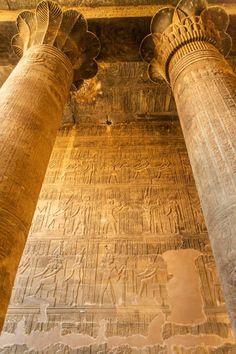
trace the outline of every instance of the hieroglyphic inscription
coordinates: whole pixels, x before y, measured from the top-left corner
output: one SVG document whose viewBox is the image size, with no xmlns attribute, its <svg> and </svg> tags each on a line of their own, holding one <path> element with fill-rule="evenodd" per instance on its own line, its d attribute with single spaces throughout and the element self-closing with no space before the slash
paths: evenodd
<svg viewBox="0 0 236 354">
<path fill-rule="evenodd" d="M 186 151 L 177 121 L 171 123 L 172 129 L 165 129 L 168 122 L 159 121 L 148 124 L 140 122 L 126 126 L 120 125 L 113 127 L 81 125 L 78 130 L 73 128 L 61 131 L 58 135 L 41 194 L 30 235 L 18 273 L 3 334 L 0 338 L 0 347 L 7 353 L 16 350 L 19 354 L 30 348 L 34 354 L 46 351 L 66 353 L 143 353 L 172 353 L 174 345 L 185 348 L 204 344 L 219 347 L 228 342 L 233 343 L 231 331 L 216 273 L 208 238 Z"/>
</svg>

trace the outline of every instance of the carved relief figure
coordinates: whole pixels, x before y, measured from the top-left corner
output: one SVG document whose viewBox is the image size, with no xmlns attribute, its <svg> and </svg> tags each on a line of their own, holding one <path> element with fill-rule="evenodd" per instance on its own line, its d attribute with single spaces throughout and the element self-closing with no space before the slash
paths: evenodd
<svg viewBox="0 0 236 354">
<path fill-rule="evenodd" d="M 112 199 L 108 199 L 107 203 L 104 204 L 102 209 L 101 222 L 101 233 L 105 235 L 112 233 L 116 235 L 116 234 L 120 232 L 119 220 L 119 216 L 122 211 L 126 208 L 125 204 L 116 200 Z"/>
<path fill-rule="evenodd" d="M 56 209 L 56 211 L 49 214 L 48 229 L 51 230 L 59 230 L 64 234 L 69 233 L 78 234 L 82 235 L 85 234 L 87 229 L 89 225 L 90 213 L 90 197 L 84 196 L 79 204 L 75 199 L 73 194 L 65 202 Z"/>
<path fill-rule="evenodd" d="M 109 183 L 119 183 L 119 179 L 121 178 L 121 169 L 126 166 L 127 166 L 126 162 L 120 161 L 116 161 L 118 162 L 113 163 L 110 168 L 109 175 Z"/>
<path fill-rule="evenodd" d="M 168 232 L 175 233 L 179 233 L 181 230 L 182 220 L 183 220 L 182 216 L 182 212 L 179 204 L 177 200 L 173 199 L 169 199 L 171 200 L 168 200 L 164 208 L 166 217 L 168 218 L 168 224 L 166 224 L 167 228 L 166 231 Z"/>
<path fill-rule="evenodd" d="M 116 295 L 114 286 L 114 282 L 116 282 L 120 280 L 122 273 L 124 270 L 125 266 L 123 264 L 118 270 L 118 268 L 115 262 L 115 256 L 108 251 L 107 251 L 102 260 L 102 278 L 101 287 L 100 300 L 100 304 L 103 304 L 105 295 L 109 298 L 110 301 L 114 306 L 117 302 Z"/>
<path fill-rule="evenodd" d="M 156 207 L 157 206 L 153 203 L 152 202 L 151 197 L 147 194 L 145 194 L 142 204 L 143 214 L 143 231 L 144 233 L 148 233 L 155 232 L 154 224 L 155 222 L 153 212 Z"/>
<path fill-rule="evenodd" d="M 84 263 L 85 253 L 86 251 L 84 247 L 81 252 L 76 255 L 75 261 L 73 265 L 70 273 L 63 282 L 69 283 L 72 279 L 72 284 L 73 288 L 72 292 L 69 288 L 69 293 L 70 299 L 69 303 L 70 305 L 74 305 L 78 304 L 78 299 L 80 287 L 81 284 L 84 276 Z"/>
<path fill-rule="evenodd" d="M 145 270 L 137 274 L 137 281 L 140 285 L 139 284 L 138 297 L 141 298 L 147 296 L 157 299 L 161 306 L 167 306 L 168 302 L 168 295 L 166 286 L 168 282 L 173 276 L 168 274 L 167 264 L 161 256 L 156 256 L 153 261 L 149 263 Z"/>
<path fill-rule="evenodd" d="M 91 206 L 90 197 L 88 196 L 84 196 L 82 199 L 82 200 L 78 205 L 76 212 L 77 213 L 74 213 L 72 217 L 75 218 L 75 221 L 73 234 L 76 235 L 86 235 L 88 231 L 90 222 L 90 216 Z"/>
<path fill-rule="evenodd" d="M 93 175 L 94 177 L 95 171 L 95 167 L 93 162 L 91 161 L 87 162 L 89 161 L 79 160 L 72 160 L 66 165 L 64 170 L 61 175 L 61 180 L 66 182 L 67 183 L 80 183 L 91 184 L 92 180 Z"/>
<path fill-rule="evenodd" d="M 162 222 L 163 217 L 161 212 L 162 212 L 160 199 L 156 195 L 155 198 L 154 198 L 150 196 L 150 192 L 148 189 L 145 193 L 144 198 L 142 202 L 143 215 L 143 233 L 156 233 L 161 232 L 163 231 Z"/>
<path fill-rule="evenodd" d="M 49 214 L 48 226 L 48 230 L 55 230 L 53 229 L 59 230 L 63 230 L 65 229 L 65 225 L 67 222 L 68 218 L 72 217 L 71 216 L 71 210 L 73 206 L 72 205 L 73 195 L 71 195 L 68 199 L 68 200 L 61 202 L 56 210 Z"/>
<path fill-rule="evenodd" d="M 148 160 L 139 160 L 141 161 L 137 161 L 137 163 L 132 167 L 133 171 L 133 178 L 134 180 L 139 179 L 141 175 L 144 175 L 149 177 L 149 169 L 150 164 Z"/>
<path fill-rule="evenodd" d="M 156 167 L 157 168 L 150 169 L 151 179 L 151 184 L 152 184 L 159 181 L 162 175 L 162 172 L 165 171 L 171 167 L 171 164 L 169 160 L 165 157 L 162 160 L 161 164 Z"/>
<path fill-rule="evenodd" d="M 38 285 L 35 291 L 33 288 L 33 295 L 36 295 L 40 293 L 44 287 L 47 287 L 47 293 L 46 297 L 48 297 L 51 292 L 54 299 L 55 292 L 57 287 L 57 275 L 63 268 L 63 256 L 61 255 L 54 255 L 49 261 L 49 262 L 44 269 L 44 270 L 34 276 L 34 281 L 38 278 L 40 278 L 39 282 L 37 279 L 37 281 Z"/>
<path fill-rule="evenodd" d="M 28 254 L 24 254 L 26 255 L 22 258 L 22 260 L 19 265 L 18 269 L 18 273 L 21 275 L 25 274 L 29 269 L 32 261 L 32 255 Z"/>
<path fill-rule="evenodd" d="M 194 183 L 193 175 L 190 163 L 188 156 L 182 153 L 180 153 L 180 158 L 183 171 L 184 182 L 190 184 Z"/>
<path fill-rule="evenodd" d="M 47 215 L 49 203 L 47 202 L 42 202 L 38 204 L 36 214 L 35 212 L 35 217 L 34 222 L 32 226 L 32 231 L 35 232 L 39 232 L 42 230 L 44 222 L 45 222 L 45 215 Z"/>
<path fill-rule="evenodd" d="M 207 250 L 207 254 L 204 258 L 209 284 L 211 288 L 211 292 L 213 297 L 213 301 L 216 306 L 219 306 L 225 304 L 219 280 L 217 273 L 216 268 L 214 257 L 212 253 L 210 245 L 207 245 L 205 248 L 206 252 Z"/>
<path fill-rule="evenodd" d="M 196 231 L 197 232 L 201 232 L 199 233 L 206 232 L 207 230 L 205 224 L 204 218 L 202 212 L 200 201 L 197 195 L 197 194 L 190 196 L 192 212 L 193 214 Z"/>
</svg>

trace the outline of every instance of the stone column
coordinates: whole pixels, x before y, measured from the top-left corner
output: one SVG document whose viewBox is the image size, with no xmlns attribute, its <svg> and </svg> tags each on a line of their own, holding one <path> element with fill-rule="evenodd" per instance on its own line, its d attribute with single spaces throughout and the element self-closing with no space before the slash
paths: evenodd
<svg viewBox="0 0 236 354">
<path fill-rule="evenodd" d="M 208 7 L 205 1 L 184 1 L 180 2 L 176 8 L 168 7 L 161 10 L 154 16 L 151 26 L 152 34 L 143 41 L 141 48 L 141 53 L 144 59 L 149 62 L 149 76 L 155 83 L 162 77 L 170 84 L 173 92 L 190 159 L 206 222 L 212 247 L 226 302 L 235 333 L 236 333 L 236 76 L 224 57 L 228 54 L 231 48 L 231 39 L 226 33 L 229 21 L 228 16 L 222 8 L 216 7 Z"/>
<path fill-rule="evenodd" d="M 18 56 L 23 56 L 18 64 L 0 90 L 0 233 L 0 330 L 1 330 L 9 301 L 15 276 L 29 230 L 41 187 L 62 115 L 68 94 L 73 81 L 77 83 L 96 74 L 97 65 L 93 58 L 99 53 L 99 43 L 96 37 L 87 30 L 87 22 L 79 12 L 70 10 L 63 12 L 58 5 L 50 1 L 43 1 L 38 6 L 35 12 L 26 11 L 20 14 L 17 20 L 18 33 L 12 40 L 13 48 Z"/>
</svg>

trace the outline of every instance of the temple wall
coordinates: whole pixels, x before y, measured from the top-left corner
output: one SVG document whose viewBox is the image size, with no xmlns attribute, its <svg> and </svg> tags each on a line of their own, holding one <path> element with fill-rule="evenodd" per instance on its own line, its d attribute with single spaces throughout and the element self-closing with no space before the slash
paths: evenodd
<svg viewBox="0 0 236 354">
<path fill-rule="evenodd" d="M 222 294 L 184 142 L 178 120 L 165 117 L 155 121 L 147 118 L 135 123 L 111 125 L 94 125 L 83 123 L 76 128 L 67 128 L 59 132 L 41 193 L 27 245 L 19 269 L 3 333 L 0 339 L 0 353 L 12 353 L 62 353 L 139 354 L 176 353 L 180 354 L 217 353 L 233 353 L 235 348 Z"/>
</svg>

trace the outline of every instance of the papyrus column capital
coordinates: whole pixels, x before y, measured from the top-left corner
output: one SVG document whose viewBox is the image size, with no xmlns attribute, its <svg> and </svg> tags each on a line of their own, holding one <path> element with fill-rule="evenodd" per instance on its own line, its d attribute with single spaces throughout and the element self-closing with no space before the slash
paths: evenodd
<svg viewBox="0 0 236 354">
<path fill-rule="evenodd" d="M 70 9 L 72 10 L 63 11 L 59 5 L 52 1 L 41 1 L 38 5 L 35 11 L 24 11 L 19 14 L 16 21 L 18 32 L 12 39 L 12 46 L 15 53 L 19 58 L 23 57 L 28 50 L 33 50 L 35 46 L 45 45 L 53 47 L 62 52 L 72 66 L 74 73 L 74 83 L 90 78 L 96 75 L 97 71 L 97 64 L 95 60 L 100 50 L 100 43 L 96 35 L 89 31 L 87 21 L 79 11 Z"/>
<path fill-rule="evenodd" d="M 176 53 L 181 49 L 181 57 L 191 51 L 206 49 L 206 44 L 213 46 L 224 56 L 228 55 L 232 46 L 232 41 L 230 36 L 226 33 L 229 23 L 229 16 L 222 7 L 216 6 L 209 7 L 206 0 L 181 0 L 176 7 L 167 6 L 161 9 L 156 13 L 151 22 L 151 34 L 146 37 L 143 41 L 140 48 L 141 55 L 144 60 L 149 63 L 149 76 L 152 81 L 156 82 L 162 77 L 168 82 L 170 82 L 170 75 L 169 71 L 171 62 Z"/>
</svg>

